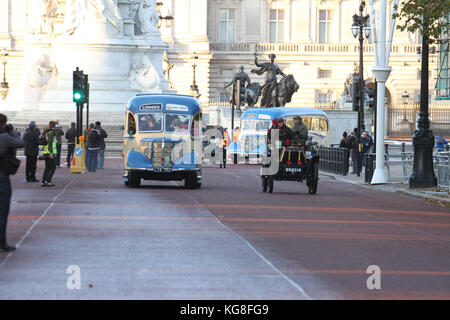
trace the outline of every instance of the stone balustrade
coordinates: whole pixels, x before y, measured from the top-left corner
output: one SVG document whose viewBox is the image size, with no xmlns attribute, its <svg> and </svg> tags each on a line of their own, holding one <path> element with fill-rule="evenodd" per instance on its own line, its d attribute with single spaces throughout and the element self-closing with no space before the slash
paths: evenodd
<svg viewBox="0 0 450 320">
<path fill-rule="evenodd" d="M 327 44 L 317 43 L 243 43 L 236 42 L 238 43 L 210 43 L 210 50 L 214 52 L 240 52 L 251 53 L 255 52 L 264 53 L 271 52 L 305 54 L 329 53 L 338 54 L 352 54 L 359 53 L 359 44 L 355 43 L 341 44 L 325 43 Z M 393 44 L 391 54 L 416 54 L 418 44 Z M 367 44 L 363 48 L 364 52 L 374 52 L 374 48 L 373 44 Z"/>
</svg>

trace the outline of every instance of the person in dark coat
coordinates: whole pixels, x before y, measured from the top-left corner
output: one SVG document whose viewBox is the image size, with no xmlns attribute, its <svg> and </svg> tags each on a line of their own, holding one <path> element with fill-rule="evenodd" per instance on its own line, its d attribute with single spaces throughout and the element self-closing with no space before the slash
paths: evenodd
<svg viewBox="0 0 450 320">
<path fill-rule="evenodd" d="M 101 135 L 99 131 L 95 127 L 90 130 L 88 140 L 88 146 L 89 158 L 87 164 L 88 172 L 96 172 L 97 167 L 98 163 L 98 155 L 101 145 Z"/>
<path fill-rule="evenodd" d="M 26 182 L 40 182 L 36 178 L 36 167 L 37 159 L 39 152 L 39 143 L 38 145 L 40 134 L 40 130 L 36 126 L 35 122 L 31 121 L 23 136 L 23 139 L 25 143 L 25 148 L 24 153 L 26 157 Z"/>
<path fill-rule="evenodd" d="M 358 168 L 357 170 L 358 164 L 358 156 L 359 152 L 358 151 L 357 136 L 358 128 L 353 128 L 355 129 L 351 132 L 349 138 L 348 136 L 349 147 L 351 151 L 352 163 L 352 174 L 357 174 Z"/>
<path fill-rule="evenodd" d="M 107 132 L 101 127 L 101 123 L 100 121 L 96 121 L 95 123 L 96 127 L 95 127 L 99 132 L 101 137 L 100 138 L 100 143 L 99 156 L 97 169 L 103 169 L 104 163 L 105 142 L 105 138 L 107 138 Z"/>
<path fill-rule="evenodd" d="M 343 137 L 340 142 L 339 147 L 342 148 L 349 148 L 350 146 L 350 145 L 347 132 L 345 130 L 343 133 Z"/>
<path fill-rule="evenodd" d="M 9 214 L 12 192 L 11 184 L 9 174 L 8 172 L 4 172 L 4 168 L 2 164 L 0 167 L 0 251 L 10 252 L 15 250 L 16 248 L 7 244 L 6 237 L 7 222 Z M 15 156 L 16 152 L 16 148 L 21 148 L 25 146 L 24 142 L 16 133 L 11 125 L 7 125 L 7 117 L 0 113 L 0 161 L 4 160 L 6 156 L 11 155 Z"/>
<path fill-rule="evenodd" d="M 56 120 L 55 123 L 56 123 L 55 130 L 57 143 L 56 141 L 57 151 L 55 158 L 56 162 L 56 166 L 59 167 L 61 166 L 60 160 L 61 156 L 62 142 L 62 137 L 64 136 L 64 132 L 61 125 L 59 124 L 59 120 Z"/>
<path fill-rule="evenodd" d="M 72 159 L 73 157 L 75 146 L 75 142 L 77 134 L 76 123 L 72 122 L 70 127 L 66 132 L 65 137 L 67 141 L 68 150 L 67 152 L 67 156 L 66 160 L 68 168 L 70 168 Z"/>
</svg>

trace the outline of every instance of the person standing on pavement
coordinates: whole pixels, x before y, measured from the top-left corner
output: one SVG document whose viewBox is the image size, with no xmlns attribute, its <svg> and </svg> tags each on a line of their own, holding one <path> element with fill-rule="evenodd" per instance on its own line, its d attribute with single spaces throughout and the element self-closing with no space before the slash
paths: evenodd
<svg viewBox="0 0 450 320">
<path fill-rule="evenodd" d="M 56 169 L 56 155 L 57 151 L 56 134 L 56 127 L 55 129 L 56 124 L 54 121 L 50 121 L 49 126 L 45 129 L 43 133 L 46 139 L 46 143 L 43 153 L 45 161 L 45 167 L 44 172 L 41 183 L 41 187 L 51 187 L 55 185 L 51 181 Z"/>
<path fill-rule="evenodd" d="M 352 174 L 357 174 L 358 168 L 357 170 L 358 164 L 358 151 L 357 136 L 358 128 L 355 128 L 350 134 L 348 138 L 349 147 L 351 152 L 352 166 Z"/>
<path fill-rule="evenodd" d="M 367 131 L 363 131 L 361 138 L 362 153 L 361 151 L 362 161 L 363 165 L 365 165 L 365 155 L 370 152 L 373 145 L 373 140 Z"/>
<path fill-rule="evenodd" d="M 36 126 L 35 122 L 31 121 L 23 136 L 23 139 L 25 143 L 25 148 L 24 152 L 26 157 L 26 182 L 40 182 L 36 178 L 37 159 L 39 152 L 39 144 L 40 130 Z"/>
<path fill-rule="evenodd" d="M 105 138 L 107 138 L 107 132 L 101 127 L 101 123 L 100 121 L 96 121 L 95 125 L 97 126 L 95 127 L 99 132 L 101 137 L 100 138 L 100 147 L 99 151 L 98 164 L 97 168 L 100 169 L 104 169 L 104 162 L 105 142 Z"/>
<path fill-rule="evenodd" d="M 99 131 L 94 127 L 90 131 L 88 138 L 88 144 L 87 142 L 88 148 L 87 147 L 89 156 L 87 164 L 88 172 L 96 172 L 97 167 L 98 163 L 98 154 L 100 149 L 101 141 L 101 135 Z"/>
<path fill-rule="evenodd" d="M 25 146 L 24 142 L 14 131 L 12 126 L 7 124 L 7 117 L 0 113 L 0 159 L 1 163 L 0 168 L 0 250 L 6 252 L 14 251 L 16 248 L 7 244 L 6 237 L 7 222 L 9 214 L 12 192 L 11 183 L 9 178 L 10 174 L 5 163 L 7 156 L 15 156 L 16 152 L 16 148 L 21 148 Z"/>
<path fill-rule="evenodd" d="M 57 141 L 56 144 L 57 154 L 55 155 L 56 161 L 56 167 L 60 167 L 61 166 L 60 162 L 62 145 L 62 136 L 64 136 L 64 132 L 60 124 L 59 125 L 59 120 L 56 120 L 55 123 L 56 141 Z"/>
<path fill-rule="evenodd" d="M 72 122 L 70 127 L 66 132 L 65 137 L 67 141 L 67 156 L 66 160 L 68 168 L 72 167 L 71 166 L 71 162 L 74 154 L 76 135 L 77 137 L 76 123 Z"/>
</svg>

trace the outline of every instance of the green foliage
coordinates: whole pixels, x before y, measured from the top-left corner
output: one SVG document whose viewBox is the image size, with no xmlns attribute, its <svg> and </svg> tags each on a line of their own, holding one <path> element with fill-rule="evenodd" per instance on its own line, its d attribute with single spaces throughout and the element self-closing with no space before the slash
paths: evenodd
<svg viewBox="0 0 450 320">
<path fill-rule="evenodd" d="M 402 31 L 406 30 L 413 33 L 417 31 L 420 31 L 422 35 L 428 38 L 428 42 L 432 43 L 439 39 L 442 34 L 450 30 L 450 0 L 402 0 L 398 9 L 398 12 L 392 17 L 398 18 L 400 23 L 396 27 Z"/>
</svg>

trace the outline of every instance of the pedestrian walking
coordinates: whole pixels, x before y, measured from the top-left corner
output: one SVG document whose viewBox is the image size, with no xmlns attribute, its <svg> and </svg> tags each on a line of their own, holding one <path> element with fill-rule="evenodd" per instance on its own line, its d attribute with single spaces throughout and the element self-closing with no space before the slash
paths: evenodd
<svg viewBox="0 0 450 320">
<path fill-rule="evenodd" d="M 348 135 L 346 131 L 344 131 L 343 134 L 343 136 L 340 142 L 339 147 L 340 148 L 348 149 L 347 150 L 347 165 L 348 167 L 350 156 L 351 148 L 350 148 L 351 146 Z"/>
<path fill-rule="evenodd" d="M 348 138 L 348 141 L 351 154 L 352 168 L 352 174 L 356 174 L 358 170 L 358 153 L 359 155 L 358 149 L 357 136 L 358 128 L 354 128 L 354 129 L 350 134 Z"/>
<path fill-rule="evenodd" d="M 349 145 L 349 140 L 348 135 L 346 131 L 344 131 L 343 134 L 343 136 L 340 142 L 339 147 L 342 148 L 349 148 L 350 144 Z"/>
<path fill-rule="evenodd" d="M 57 152 L 55 156 L 56 162 L 56 167 L 60 167 L 61 166 L 60 162 L 62 145 L 62 137 L 64 136 L 64 132 L 61 125 L 59 124 L 59 120 L 56 120 L 55 122 L 56 142 L 56 148 Z"/>
<path fill-rule="evenodd" d="M 45 160 L 45 167 L 43 176 L 41 182 L 41 187 L 50 187 L 54 186 L 52 179 L 56 169 L 56 155 L 57 151 L 56 136 L 56 127 L 55 129 L 56 124 L 54 121 L 50 121 L 48 127 L 44 130 L 43 135 L 45 137 L 46 143 L 44 147 L 43 155 Z"/>
<path fill-rule="evenodd" d="M 97 168 L 100 169 L 104 169 L 104 163 L 105 143 L 105 138 L 107 138 L 107 132 L 101 127 L 101 123 L 100 121 L 96 121 L 95 126 L 96 130 L 100 133 L 100 148 L 98 152 L 99 156 L 98 157 L 98 164 Z"/>
<path fill-rule="evenodd" d="M 20 165 L 20 161 L 15 158 L 17 148 L 21 148 L 25 146 L 24 141 L 17 135 L 12 126 L 7 124 L 7 118 L 4 114 L 0 114 L 0 250 L 7 252 L 14 251 L 16 248 L 7 244 L 6 235 L 7 224 L 10 208 L 12 189 L 10 179 L 10 175 L 15 173 Z"/>
<path fill-rule="evenodd" d="M 223 131 L 223 139 L 221 139 L 221 143 L 223 152 L 223 158 L 222 160 L 223 164 L 220 164 L 220 168 L 226 168 L 227 149 L 230 143 L 230 140 L 227 128 L 224 128 Z"/>
<path fill-rule="evenodd" d="M 72 167 L 71 166 L 71 162 L 73 157 L 75 146 L 75 140 L 77 136 L 76 123 L 72 122 L 70 127 L 66 132 L 65 137 L 67 141 L 67 156 L 66 160 L 68 168 Z"/>
<path fill-rule="evenodd" d="M 84 131 L 84 137 L 85 155 L 85 164 L 86 168 L 89 168 L 90 154 L 90 152 L 88 148 L 89 141 L 89 137 L 91 130 L 95 127 L 94 123 L 90 123 L 88 129 Z"/>
<path fill-rule="evenodd" d="M 438 156 L 436 155 L 440 152 L 445 152 L 445 150 L 448 145 L 448 143 L 444 137 L 440 135 L 437 135 L 435 138 L 435 147 L 434 156 Z"/>
<path fill-rule="evenodd" d="M 25 173 L 27 182 L 40 182 L 36 178 L 37 158 L 39 154 L 39 144 L 40 130 L 36 126 L 35 122 L 31 121 L 23 136 L 23 139 L 25 143 L 25 148 L 24 153 L 26 157 L 26 171 Z"/>
<path fill-rule="evenodd" d="M 367 131 L 363 131 L 362 135 L 361 136 L 361 146 L 362 150 L 361 155 L 362 159 L 362 163 L 365 167 L 365 155 L 370 152 L 373 145 L 373 140 L 371 136 L 369 135 Z"/>
<path fill-rule="evenodd" d="M 87 164 L 88 172 L 96 172 L 97 167 L 98 163 L 98 155 L 100 148 L 101 139 L 101 135 L 99 131 L 94 127 L 90 131 L 88 138 L 88 159 Z"/>
</svg>

